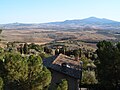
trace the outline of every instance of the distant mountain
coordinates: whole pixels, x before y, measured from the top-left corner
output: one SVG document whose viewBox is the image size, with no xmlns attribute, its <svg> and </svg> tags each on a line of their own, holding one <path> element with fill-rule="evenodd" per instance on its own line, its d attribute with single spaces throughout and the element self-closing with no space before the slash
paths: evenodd
<svg viewBox="0 0 120 90">
<path fill-rule="evenodd" d="M 120 22 L 107 19 L 104 18 L 100 19 L 102 18 L 90 17 L 89 18 L 81 19 L 72 20 L 68 20 L 61 22 L 51 22 L 46 24 L 53 27 L 56 27 L 67 28 L 80 29 L 84 29 L 88 28 L 95 29 L 108 29 L 112 30 L 113 29 L 118 29 L 116 30 L 120 29 Z"/>
<path fill-rule="evenodd" d="M 30 24 L 16 23 L 6 24 L 2 24 L 1 23 L 0 28 L 7 29 L 30 29 L 35 28 L 33 29 L 43 28 L 48 29 L 63 30 L 68 30 L 72 29 L 72 30 L 76 29 L 80 30 L 87 29 L 104 29 L 115 30 L 113 29 L 118 30 L 120 30 L 120 22 L 107 19 L 104 18 L 100 19 L 102 18 L 90 17 L 89 18 L 81 19 L 72 20 L 68 20 L 61 22 L 52 22 L 48 23 L 36 24 Z"/>
<path fill-rule="evenodd" d="M 83 19 L 82 18 L 81 22 L 92 23 L 104 23 L 102 24 L 108 23 L 106 24 L 111 23 L 117 23 L 119 22 L 115 21 L 103 18 L 101 19 L 102 18 L 90 17 L 89 18 Z"/>
<path fill-rule="evenodd" d="M 0 24 L 0 28 L 5 29 L 18 29 L 22 30 L 27 29 L 39 28 L 40 24 L 32 24 L 18 23 L 10 23 L 8 24 Z"/>
<path fill-rule="evenodd" d="M 108 24 L 115 23 L 119 23 L 119 22 L 107 19 L 103 18 L 102 19 L 94 17 L 91 17 L 83 19 L 78 20 L 80 19 L 74 20 L 68 20 L 61 22 L 53 22 L 47 24 Z"/>
</svg>

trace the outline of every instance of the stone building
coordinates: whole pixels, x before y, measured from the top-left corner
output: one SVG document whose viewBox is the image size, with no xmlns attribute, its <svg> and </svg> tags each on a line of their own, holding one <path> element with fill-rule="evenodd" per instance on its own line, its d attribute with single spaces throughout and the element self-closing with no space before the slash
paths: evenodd
<svg viewBox="0 0 120 90">
<path fill-rule="evenodd" d="M 79 90 L 80 83 L 82 74 L 81 67 L 81 65 L 80 60 L 77 60 L 75 59 L 62 54 L 60 54 L 58 55 L 52 56 L 44 59 L 43 62 L 44 65 L 50 70 L 52 74 L 52 78 L 51 85 L 56 84 L 58 84 L 59 83 L 61 79 L 66 79 L 68 82 L 68 90 Z"/>
</svg>

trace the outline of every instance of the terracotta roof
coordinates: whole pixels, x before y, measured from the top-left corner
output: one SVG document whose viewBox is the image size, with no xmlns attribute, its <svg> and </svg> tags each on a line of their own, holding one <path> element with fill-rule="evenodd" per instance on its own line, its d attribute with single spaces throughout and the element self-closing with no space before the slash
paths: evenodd
<svg viewBox="0 0 120 90">
<path fill-rule="evenodd" d="M 43 59 L 43 63 L 46 67 L 54 70 L 59 72 L 70 76 L 74 78 L 80 79 L 81 78 L 81 74 L 80 61 L 76 61 L 72 58 L 62 54 L 57 55 L 53 56 Z M 62 66 L 63 63 L 67 65 L 66 66 Z"/>
<path fill-rule="evenodd" d="M 68 67 L 75 69 L 80 69 L 80 61 L 79 60 L 77 61 L 76 62 L 75 58 L 72 58 L 68 56 L 61 54 L 59 54 L 56 59 L 52 62 L 52 64 L 56 64 L 61 66 L 63 63 L 66 63 Z"/>
</svg>

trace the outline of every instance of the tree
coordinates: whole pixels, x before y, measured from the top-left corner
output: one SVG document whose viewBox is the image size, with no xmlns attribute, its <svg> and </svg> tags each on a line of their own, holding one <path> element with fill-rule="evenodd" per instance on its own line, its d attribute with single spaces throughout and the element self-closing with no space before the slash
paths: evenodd
<svg viewBox="0 0 120 90">
<path fill-rule="evenodd" d="M 40 52 L 42 53 L 39 53 L 39 56 L 43 59 L 51 56 L 51 55 L 44 52 Z"/>
<path fill-rule="evenodd" d="M 28 68 L 29 66 L 28 71 L 29 71 L 28 74 L 28 83 L 29 81 L 28 85 L 28 89 L 31 90 L 43 90 L 41 89 L 45 88 L 50 84 L 51 80 L 51 74 L 49 70 L 47 68 L 43 67 L 42 63 L 42 59 L 38 56 L 31 55 L 31 57 L 30 55 L 27 61 L 28 63 Z"/>
<path fill-rule="evenodd" d="M 120 50 L 120 42 L 118 42 L 117 45 L 116 45 L 119 50 Z"/>
<path fill-rule="evenodd" d="M 99 60 L 97 64 L 96 62 L 97 68 L 97 73 L 98 79 L 100 83 L 104 88 L 104 89 L 109 90 L 107 89 L 114 90 L 118 87 L 118 85 L 120 82 L 120 55 L 119 44 L 115 46 L 115 45 L 110 42 L 106 41 L 102 41 L 98 43 L 97 46 L 98 47 L 97 52 L 98 58 Z"/>
<path fill-rule="evenodd" d="M 2 29 L 0 29 L 0 35 L 2 33 Z"/>
<path fill-rule="evenodd" d="M 87 84 L 88 85 L 93 84 L 97 84 L 97 82 L 98 82 L 96 78 L 95 73 L 94 71 L 83 71 L 82 78 L 82 84 Z"/>
<path fill-rule="evenodd" d="M 53 86 L 50 86 L 48 90 L 68 90 L 68 83 L 66 79 L 62 79 L 59 83 L 55 84 L 54 82 L 52 85 Z"/>
<path fill-rule="evenodd" d="M 59 51 L 59 53 L 65 54 L 65 49 L 64 48 L 60 48 Z"/>
<path fill-rule="evenodd" d="M 87 68 L 87 64 L 89 64 L 89 59 L 86 57 L 81 57 L 81 59 L 80 59 L 83 63 L 83 68 L 86 69 Z"/>
<path fill-rule="evenodd" d="M 57 48 L 55 51 L 55 55 L 59 55 L 59 50 Z"/>
<path fill-rule="evenodd" d="M 3 80 L 0 76 L 0 90 L 3 90 Z"/>
<path fill-rule="evenodd" d="M 73 54 L 75 58 L 75 60 L 79 60 L 79 56 L 80 54 L 79 50 L 73 50 Z"/>
<path fill-rule="evenodd" d="M 55 90 L 68 90 L 68 84 L 67 80 L 64 79 L 63 78 L 57 87 L 57 89 Z"/>
<path fill-rule="evenodd" d="M 39 52 L 43 51 L 43 50 L 42 46 L 41 46 L 37 44 L 32 43 L 28 45 L 29 49 L 34 49 Z"/>
<path fill-rule="evenodd" d="M 43 66 L 42 59 L 38 56 L 31 55 L 27 57 L 25 55 L 24 58 L 21 54 L 15 53 L 6 53 L 2 58 L 1 56 L 0 63 L 0 75 L 2 78 L 4 82 L 4 84 L 5 90 L 34 90 L 42 90 L 48 87 L 51 81 L 51 73 L 47 68 Z"/>
<path fill-rule="evenodd" d="M 28 54 L 28 46 L 26 42 L 23 47 L 23 50 L 24 54 Z"/>
<path fill-rule="evenodd" d="M 20 44 L 20 48 L 19 49 L 21 54 L 23 54 L 23 44 Z"/>
<path fill-rule="evenodd" d="M 26 61 L 25 58 L 23 58 L 20 54 L 14 53 L 7 53 L 6 55 L 5 53 L 4 60 L 6 61 L 3 62 L 5 70 L 2 72 L 4 72 L 4 76 L 5 80 L 4 79 L 6 86 L 6 88 L 10 88 L 12 90 L 18 89 L 19 90 L 20 87 L 24 87 L 23 81 L 24 82 L 27 80 L 28 76 L 28 66 Z"/>
<path fill-rule="evenodd" d="M 79 50 L 75 50 L 74 49 L 73 54 L 75 57 L 79 57 L 79 52 L 80 54 Z"/>
</svg>

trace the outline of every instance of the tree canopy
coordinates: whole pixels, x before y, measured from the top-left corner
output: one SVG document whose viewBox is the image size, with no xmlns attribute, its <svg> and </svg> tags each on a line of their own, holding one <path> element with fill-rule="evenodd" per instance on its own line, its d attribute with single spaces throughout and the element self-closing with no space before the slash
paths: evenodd
<svg viewBox="0 0 120 90">
<path fill-rule="evenodd" d="M 96 63 L 97 67 L 97 73 L 98 79 L 100 83 L 104 88 L 105 89 L 109 90 L 107 89 L 113 90 L 117 89 L 120 83 L 120 45 L 119 43 L 116 45 L 108 41 L 102 41 L 98 43 L 97 46 L 98 47 L 97 52 L 99 61 Z"/>
<path fill-rule="evenodd" d="M 4 89 L 7 90 L 8 90 L 9 87 L 9 90 L 43 90 L 43 89 L 48 87 L 51 81 L 51 74 L 49 70 L 45 67 L 44 67 L 42 63 L 42 59 L 38 56 L 31 55 L 27 57 L 25 56 L 23 56 L 17 53 L 7 53 L 3 56 L 2 60 L 3 58 L 4 60 L 3 59 L 1 63 L 2 65 L 0 67 L 1 68 L 0 71 L 1 72 L 0 75 L 2 78 L 1 80 L 0 78 L 0 84 L 1 88 L 3 84 L 2 80 L 3 78 L 4 84 Z"/>
<path fill-rule="evenodd" d="M 66 80 L 64 79 L 63 78 L 57 87 L 57 89 L 55 90 L 68 90 L 68 84 Z"/>
<path fill-rule="evenodd" d="M 3 90 L 3 80 L 0 76 L 0 90 Z"/>
</svg>

